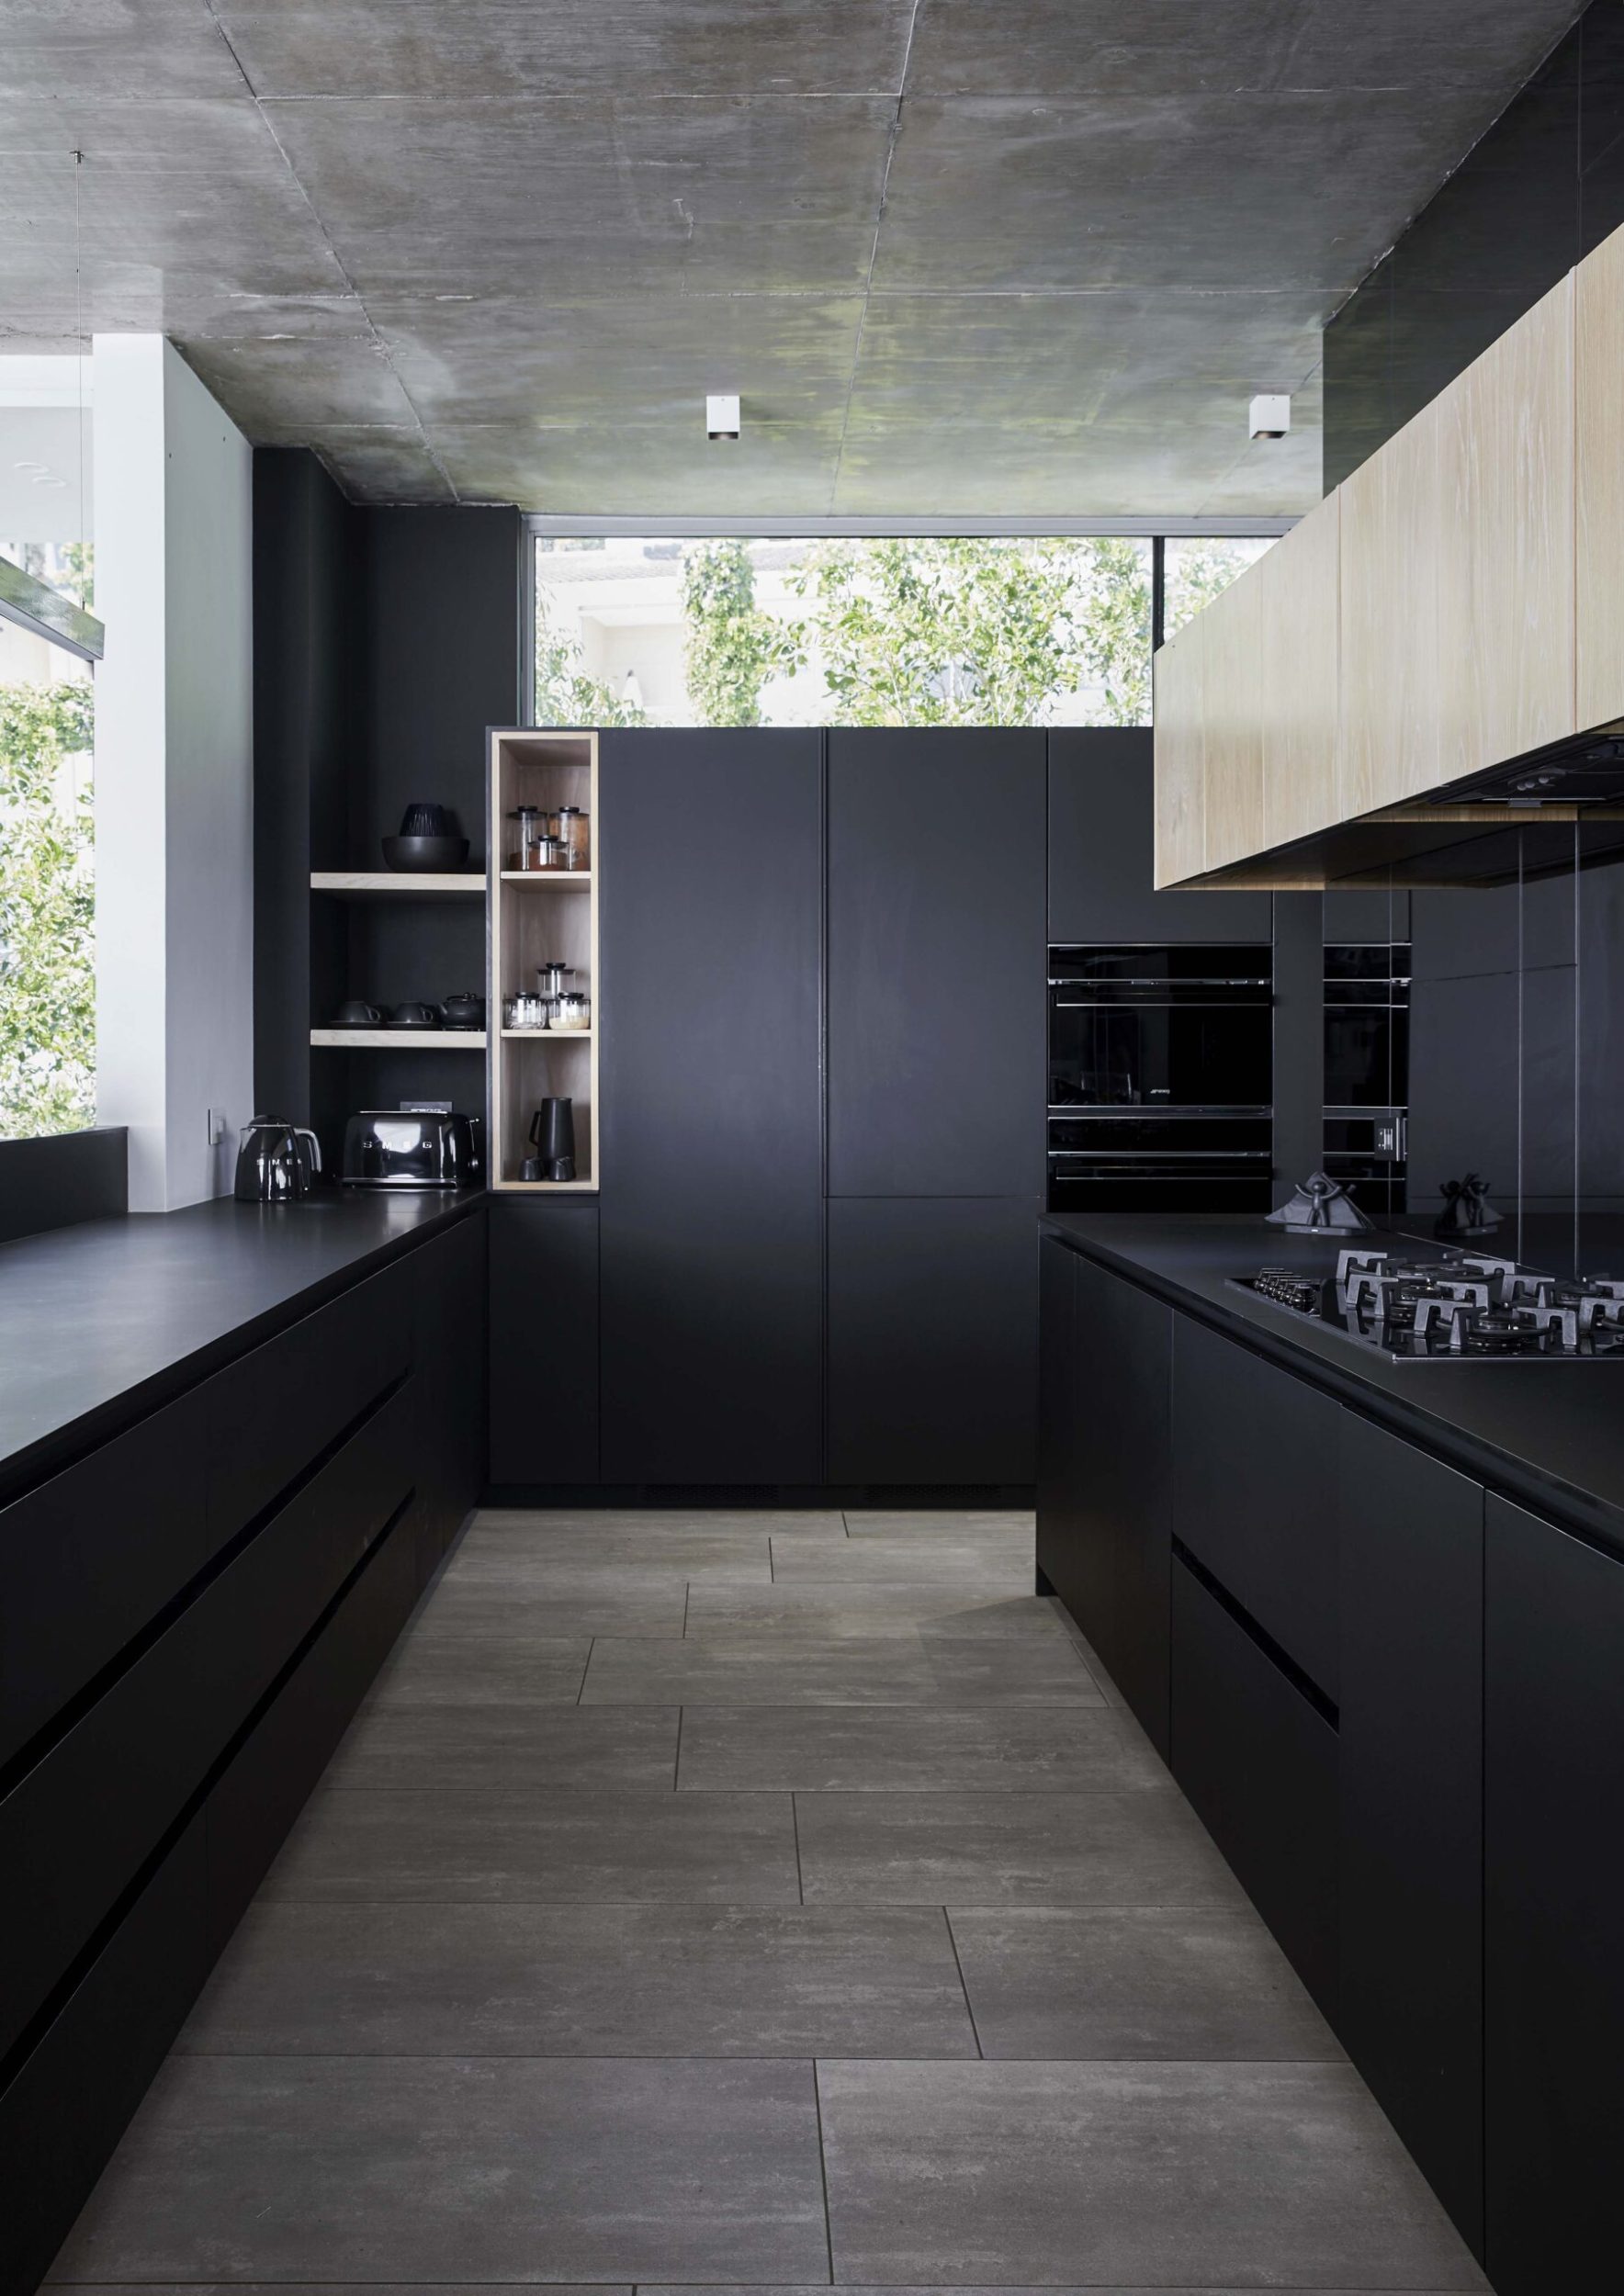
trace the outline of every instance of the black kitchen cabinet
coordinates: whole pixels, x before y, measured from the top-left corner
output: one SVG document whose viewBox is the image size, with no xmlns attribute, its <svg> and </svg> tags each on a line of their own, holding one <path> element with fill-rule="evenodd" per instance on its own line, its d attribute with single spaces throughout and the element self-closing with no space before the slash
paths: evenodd
<svg viewBox="0 0 1624 2296">
<path fill-rule="evenodd" d="M 489 1215 L 490 1482 L 494 1486 L 594 1485 L 599 1475 L 599 1207 L 587 1197 L 541 1201 L 495 1195 Z"/>
<path fill-rule="evenodd" d="M 476 1502 L 486 1479 L 487 1252 L 482 1221 L 469 1221 L 428 1242 L 414 1256 L 416 1322 L 414 1356 L 423 1422 L 421 1435 L 423 1449 L 415 1514 L 419 1583 L 426 1583 Z"/>
<path fill-rule="evenodd" d="M 822 736 L 814 731 L 637 731 L 602 736 L 600 790 L 602 1008 L 600 1253 L 601 1473 L 605 1483 L 817 1483 L 822 1480 L 823 1114 L 820 1080 L 823 894 Z"/>
<path fill-rule="evenodd" d="M 1264 1632 L 1334 1705 L 1337 1693 L 1336 1451 L 1339 1409 L 1330 1397 L 1188 1318 L 1179 1318 L 1174 1353 L 1174 1526 L 1177 1535 Z"/>
<path fill-rule="evenodd" d="M 1154 738 L 1149 728 L 1068 728 L 1048 734 L 1048 939 L 1055 943 L 1268 942 L 1271 933 L 1271 900 L 1267 893 L 1157 892 L 1154 891 Z"/>
<path fill-rule="evenodd" d="M 840 1484 L 1028 1485 L 1035 1473 L 1038 1312 L 1038 1199 L 992 1198 L 838 1200 L 829 1204 L 829 1480 Z"/>
<path fill-rule="evenodd" d="M 1624 2155 L 1624 1953 L 1620 1953 L 1624 1853 L 1624 1565 L 1491 1493 L 1485 1515 L 1484 1769 L 1486 2194 L 1485 2267 L 1500 2296 L 1545 2296 L 1553 2289 L 1600 2289 L 1617 2282 L 1619 2244 L 1618 2163 Z"/>
<path fill-rule="evenodd" d="M 1275 1662 L 1212 1589 L 1176 1552 L 1172 1567 L 1171 1767 L 1175 1777 L 1323 2011 L 1335 2021 L 1337 1987 L 1337 1736 L 1332 1724 Z"/>
<path fill-rule="evenodd" d="M 1340 2034 L 1355 2064 L 1463 2234 L 1482 2255 L 1483 2195 L 1483 1492 L 1480 1485 L 1350 1412 L 1343 1412 L 1336 1460 L 1340 1551 Z"/>
<path fill-rule="evenodd" d="M 1099 1656 L 1160 1753 L 1168 1750 L 1168 1668 L 1171 1513 L 1169 1479 L 1171 1311 L 1046 1236 L 1043 1244 L 1043 1324 L 1040 1459 L 1038 1567 Z M 1052 1334 L 1065 1348 L 1063 1367 L 1047 1360 Z"/>
<path fill-rule="evenodd" d="M 828 1192 L 832 1198 L 1040 1197 L 1043 1185 L 1045 1080 L 1045 737 L 1039 731 L 982 729 L 831 730 L 828 738 Z"/>
</svg>

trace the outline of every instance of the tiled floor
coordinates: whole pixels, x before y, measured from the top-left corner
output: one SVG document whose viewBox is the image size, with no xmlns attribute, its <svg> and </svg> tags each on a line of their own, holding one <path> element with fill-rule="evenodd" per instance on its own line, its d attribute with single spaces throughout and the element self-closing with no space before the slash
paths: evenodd
<svg viewBox="0 0 1624 2296">
<path fill-rule="evenodd" d="M 709 2285 L 757 2296 L 822 2288 L 995 2291 L 1464 2290 L 1485 2284 L 1180 1795 L 1054 1607 L 1034 1598 L 1029 1516 L 486 1514 L 476 1522 L 351 1732 L 55 2267 L 55 2280 L 132 2290 L 209 2285 L 480 2290 L 513 2281 L 682 2296 Z"/>
</svg>

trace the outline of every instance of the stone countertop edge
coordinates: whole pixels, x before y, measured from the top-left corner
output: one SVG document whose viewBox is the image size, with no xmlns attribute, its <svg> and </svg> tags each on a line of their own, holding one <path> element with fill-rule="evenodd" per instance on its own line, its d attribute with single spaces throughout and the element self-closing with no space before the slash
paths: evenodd
<svg viewBox="0 0 1624 2296">
<path fill-rule="evenodd" d="M 1302 1265 L 1308 1273 L 1334 1273 L 1336 1252 L 1349 1238 L 1292 1236 L 1244 1215 L 1044 1214 L 1041 1232 L 1339 1401 L 1501 1495 L 1624 1559 L 1624 1357 L 1589 1363 L 1511 1361 L 1395 1363 L 1229 1288 L 1226 1281 L 1264 1263 Z"/>
<path fill-rule="evenodd" d="M 87 1451 L 438 1232 L 479 1213 L 490 1199 L 483 1189 L 450 1192 L 321 1193 L 308 1201 L 276 1206 L 244 1205 L 227 1198 L 170 1212 L 86 1222 L 0 1245 L 0 1506 L 8 1503 Z"/>
</svg>

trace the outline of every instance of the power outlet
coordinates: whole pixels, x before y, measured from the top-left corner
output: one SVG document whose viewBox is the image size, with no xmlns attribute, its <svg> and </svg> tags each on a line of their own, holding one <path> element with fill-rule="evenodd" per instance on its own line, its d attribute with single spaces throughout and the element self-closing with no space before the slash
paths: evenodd
<svg viewBox="0 0 1624 2296">
<path fill-rule="evenodd" d="M 207 1110 L 208 1143 L 211 1149 L 223 1143 L 227 1136 L 228 1123 L 226 1111 L 211 1108 Z"/>
</svg>

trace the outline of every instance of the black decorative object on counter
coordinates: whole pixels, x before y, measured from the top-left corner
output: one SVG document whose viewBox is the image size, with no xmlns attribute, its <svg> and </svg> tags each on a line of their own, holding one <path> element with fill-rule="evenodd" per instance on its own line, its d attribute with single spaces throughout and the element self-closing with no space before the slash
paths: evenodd
<svg viewBox="0 0 1624 2296">
<path fill-rule="evenodd" d="M 1502 1217 L 1488 1201 L 1489 1182 L 1478 1175 L 1469 1172 L 1463 1180 L 1450 1179 L 1441 1184 L 1440 1190 L 1446 1202 L 1434 1225 L 1434 1234 L 1441 1238 L 1454 1240 L 1494 1232 L 1502 1223 Z"/>
<path fill-rule="evenodd" d="M 254 1117 L 242 1131 L 232 1194 L 240 1202 L 266 1203 L 291 1201 L 309 1194 L 321 1169 L 321 1154 L 315 1132 L 268 1114 Z"/>
<path fill-rule="evenodd" d="M 1322 1172 L 1316 1172 L 1297 1187 L 1290 1199 L 1265 1217 L 1268 1224 L 1292 1230 L 1325 1232 L 1359 1232 L 1370 1230 L 1373 1223 L 1353 1200 L 1346 1186 Z"/>
<path fill-rule="evenodd" d="M 533 1117 L 527 1136 L 537 1153 L 535 1158 L 525 1160 L 524 1178 L 569 1183 L 577 1177 L 572 1098 L 565 1097 L 544 1098 Z M 530 1167 L 534 1164 L 540 1167 L 533 1172 Z"/>
</svg>

